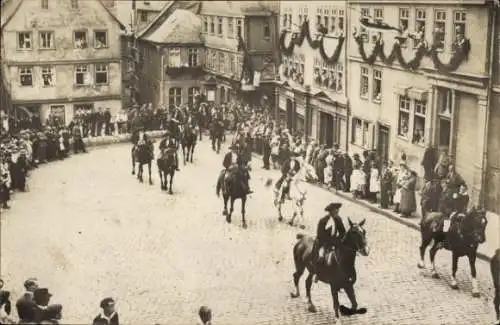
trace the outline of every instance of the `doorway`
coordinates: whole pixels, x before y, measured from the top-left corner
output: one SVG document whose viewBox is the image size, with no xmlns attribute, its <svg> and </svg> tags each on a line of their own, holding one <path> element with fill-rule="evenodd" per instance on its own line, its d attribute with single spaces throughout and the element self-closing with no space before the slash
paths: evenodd
<svg viewBox="0 0 500 325">
<path fill-rule="evenodd" d="M 320 112 L 320 143 L 325 145 L 330 148 L 334 146 L 333 145 L 335 140 L 334 120 L 332 115 L 322 112 Z"/>
<path fill-rule="evenodd" d="M 224 86 L 220 87 L 220 103 L 222 104 L 226 103 L 226 92 L 224 87 L 222 87 Z"/>
<path fill-rule="evenodd" d="M 287 99 L 286 102 L 287 121 L 287 127 L 289 130 L 293 130 L 293 118 L 294 116 L 293 103 L 291 99 Z"/>
<path fill-rule="evenodd" d="M 379 124 L 378 127 L 378 143 L 377 148 L 378 154 L 381 160 L 381 162 L 387 162 L 389 159 L 389 151 L 390 131 L 388 126 Z"/>
</svg>

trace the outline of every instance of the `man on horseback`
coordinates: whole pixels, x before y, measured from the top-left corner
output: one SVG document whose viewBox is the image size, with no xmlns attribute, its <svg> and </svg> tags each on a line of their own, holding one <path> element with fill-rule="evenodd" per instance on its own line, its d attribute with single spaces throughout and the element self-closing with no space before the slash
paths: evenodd
<svg viewBox="0 0 500 325">
<path fill-rule="evenodd" d="M 220 177 L 224 182 L 225 186 L 228 186 L 230 181 L 234 176 L 239 175 L 241 180 L 241 184 L 242 188 L 246 194 L 251 194 L 252 192 L 250 189 L 248 182 L 249 177 L 248 172 L 246 169 L 245 162 L 241 155 L 239 151 L 239 146 L 236 144 L 234 144 L 230 147 L 231 151 L 226 154 L 223 161 L 224 170 L 222 170 Z"/>
<path fill-rule="evenodd" d="M 298 154 L 294 154 L 288 161 L 286 161 L 282 167 L 281 172 L 282 174 L 275 187 L 278 189 L 278 199 L 281 200 L 283 199 L 283 195 L 287 194 L 287 199 L 290 199 L 289 189 L 290 183 L 292 179 L 302 167 Z"/>
<path fill-rule="evenodd" d="M 167 131 L 164 135 L 159 145 L 159 148 L 162 153 L 166 150 L 167 152 L 171 152 L 174 154 L 175 160 L 175 167 L 176 171 L 180 171 L 179 167 L 177 150 L 177 146 L 170 133 L 170 132 Z"/>
<path fill-rule="evenodd" d="M 318 221 L 317 236 L 314 249 L 313 262 L 316 272 L 314 282 L 318 282 L 318 267 L 324 266 L 326 262 L 325 258 L 328 252 L 331 251 L 333 259 L 337 260 L 335 249 L 340 243 L 346 232 L 344 225 L 341 218 L 338 213 L 342 205 L 341 203 L 331 203 L 324 209 L 329 213 Z"/>
</svg>

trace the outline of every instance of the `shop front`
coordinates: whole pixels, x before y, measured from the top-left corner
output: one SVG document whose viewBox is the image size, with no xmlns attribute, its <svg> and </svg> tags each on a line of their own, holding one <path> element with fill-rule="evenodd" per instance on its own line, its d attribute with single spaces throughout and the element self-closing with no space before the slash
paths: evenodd
<svg viewBox="0 0 500 325">
<path fill-rule="evenodd" d="M 311 106 L 312 110 L 311 114 L 312 118 L 312 135 L 318 142 L 327 146 L 328 147 L 333 147 L 334 145 L 338 145 L 340 149 L 345 151 L 347 148 L 347 112 L 345 104 L 333 101 L 320 95 L 321 96 L 314 96 L 311 101 Z"/>
</svg>

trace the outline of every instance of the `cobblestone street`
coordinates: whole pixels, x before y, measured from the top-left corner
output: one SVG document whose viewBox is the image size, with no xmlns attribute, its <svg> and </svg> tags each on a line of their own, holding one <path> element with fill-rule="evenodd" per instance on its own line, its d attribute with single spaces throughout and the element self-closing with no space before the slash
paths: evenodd
<svg viewBox="0 0 500 325">
<path fill-rule="evenodd" d="M 214 311 L 214 324 L 334 324 L 332 301 L 329 288 L 322 283 L 314 284 L 312 294 L 319 311 L 315 314 L 308 313 L 305 300 L 304 277 L 300 280 L 303 297 L 294 300 L 290 298 L 294 268 L 292 250 L 299 229 L 277 221 L 277 214 L 272 205 L 272 190 L 263 186 L 268 177 L 278 178 L 278 172 L 261 170 L 261 161 L 253 161 L 251 185 L 255 193 L 249 199 L 247 210 L 248 229 L 241 228 L 240 201 L 236 205 L 232 224 L 227 224 L 221 214 L 223 202 L 215 196 L 215 180 L 222 166 L 223 153 L 216 155 L 205 140 L 196 147 L 194 164 L 181 167 L 174 180 L 174 196 L 160 191 L 157 170 L 153 168 L 153 186 L 139 183 L 131 174 L 130 143 L 93 149 L 88 154 L 76 155 L 67 160 L 43 166 L 33 172 L 29 180 L 30 192 L 16 194 L 11 210 L 1 215 L 1 275 L 15 300 L 22 292 L 22 283 L 27 277 L 35 276 L 54 293 L 53 302 L 63 304 L 63 323 L 89 323 L 99 311 L 99 300 L 106 296 L 115 296 L 121 323 L 126 324 L 194 324 L 199 305 L 209 305 Z M 437 268 L 441 280 L 431 279 L 430 271 L 417 269 L 420 234 L 415 231 L 316 187 L 310 186 L 306 205 L 306 233 L 314 233 L 317 220 L 324 215 L 323 207 L 332 200 L 343 203 L 340 216 L 357 221 L 367 218 L 365 227 L 370 248 L 370 256 L 357 258 L 358 278 L 355 290 L 360 306 L 368 308 L 368 314 L 341 318 L 340 324 L 492 324 L 494 319 L 492 299 L 493 293 L 489 265 L 481 260 L 476 261 L 481 298 L 472 298 L 468 261 L 461 258 L 457 275 L 460 291 L 450 289 L 451 254 L 441 250 L 437 256 Z M 342 291 L 341 303 L 350 305 Z"/>
</svg>

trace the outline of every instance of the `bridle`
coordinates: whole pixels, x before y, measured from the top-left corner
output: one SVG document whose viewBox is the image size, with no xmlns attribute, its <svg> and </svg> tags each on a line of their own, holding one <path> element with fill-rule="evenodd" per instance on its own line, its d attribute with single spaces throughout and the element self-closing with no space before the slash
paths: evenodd
<svg viewBox="0 0 500 325">
<path fill-rule="evenodd" d="M 360 253 L 366 247 L 360 247 L 360 245 L 356 243 L 356 247 L 350 247 L 352 246 L 346 244 L 345 241 L 346 241 L 348 236 L 353 233 L 355 232 L 358 233 L 363 239 L 363 236 L 357 228 L 362 228 L 358 225 L 354 225 L 350 227 L 350 228 L 346 233 L 341 240 L 341 244 L 347 249 L 356 253 Z"/>
</svg>

